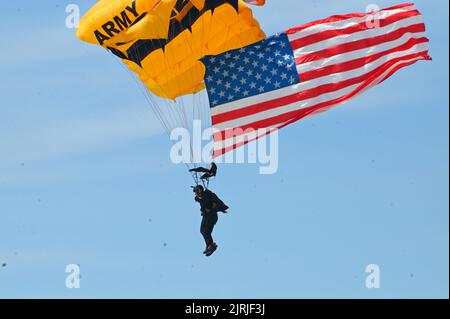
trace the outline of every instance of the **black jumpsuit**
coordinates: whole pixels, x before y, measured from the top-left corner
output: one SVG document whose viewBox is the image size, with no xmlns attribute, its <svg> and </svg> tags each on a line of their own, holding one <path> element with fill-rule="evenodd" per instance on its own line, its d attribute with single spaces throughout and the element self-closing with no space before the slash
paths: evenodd
<svg viewBox="0 0 450 319">
<path fill-rule="evenodd" d="M 206 245 L 209 246 L 214 243 L 212 236 L 213 229 L 218 220 L 218 211 L 226 210 L 228 207 L 212 192 L 208 190 L 204 190 L 201 197 L 195 196 L 195 201 L 199 202 L 201 207 L 202 216 L 202 220 L 200 230 L 201 233 L 204 238 Z"/>
</svg>

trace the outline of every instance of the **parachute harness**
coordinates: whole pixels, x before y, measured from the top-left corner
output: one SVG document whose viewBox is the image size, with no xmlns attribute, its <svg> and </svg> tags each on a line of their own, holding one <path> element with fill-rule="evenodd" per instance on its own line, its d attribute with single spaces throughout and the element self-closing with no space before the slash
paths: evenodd
<svg viewBox="0 0 450 319">
<path fill-rule="evenodd" d="M 191 172 L 191 174 L 194 180 L 196 186 L 202 185 L 205 189 L 209 189 L 210 179 L 214 176 L 206 178 L 203 179 L 199 178 L 199 172 Z"/>
</svg>

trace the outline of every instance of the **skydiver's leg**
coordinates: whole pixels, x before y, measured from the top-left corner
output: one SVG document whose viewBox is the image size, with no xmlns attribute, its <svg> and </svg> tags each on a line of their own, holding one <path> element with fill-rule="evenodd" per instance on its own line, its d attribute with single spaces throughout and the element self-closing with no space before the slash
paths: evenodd
<svg viewBox="0 0 450 319">
<path fill-rule="evenodd" d="M 215 226 L 218 220 L 218 216 L 217 212 L 211 212 L 209 218 L 209 227 L 208 231 L 210 232 L 211 240 L 212 238 L 212 234 Z M 214 240 L 212 240 L 212 241 L 214 245 Z"/>
<path fill-rule="evenodd" d="M 212 239 L 209 235 L 208 237 L 207 224 L 207 219 L 206 215 L 207 214 L 203 215 L 201 223 L 200 232 L 202 235 L 205 241 L 207 248 L 212 241 Z"/>
<path fill-rule="evenodd" d="M 209 228 L 207 230 L 211 240 L 211 244 L 207 246 L 206 250 L 205 251 L 205 256 L 209 257 L 210 256 L 216 251 L 218 246 L 217 245 L 214 241 L 212 237 L 212 233 L 215 225 L 217 223 L 218 217 L 217 212 L 213 212 L 215 213 L 210 213 L 208 219 L 208 224 Z"/>
<path fill-rule="evenodd" d="M 202 220 L 201 228 L 200 230 L 203 237 L 205 241 L 206 246 L 208 247 L 213 244 L 212 232 L 212 228 L 208 217 L 205 215 Z"/>
<path fill-rule="evenodd" d="M 207 215 L 205 231 L 205 235 L 208 241 L 207 247 L 205 251 L 204 252 L 205 256 L 209 257 L 210 256 L 215 252 L 218 246 L 217 245 L 214 241 L 212 237 L 212 233 L 215 225 L 217 223 L 218 217 L 217 212 L 212 212 Z"/>
<path fill-rule="evenodd" d="M 202 217 L 201 230 L 200 228 L 201 233 L 204 238 L 207 247 L 208 247 L 214 244 L 214 241 L 212 237 L 212 234 L 214 227 L 218 220 L 218 216 L 216 212 L 211 212 L 213 213 L 208 213 L 204 214 L 203 219 Z"/>
</svg>

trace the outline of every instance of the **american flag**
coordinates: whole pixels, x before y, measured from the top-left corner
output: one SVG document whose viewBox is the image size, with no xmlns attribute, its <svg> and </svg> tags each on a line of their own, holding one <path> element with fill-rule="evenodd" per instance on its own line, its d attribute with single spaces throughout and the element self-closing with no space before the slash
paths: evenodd
<svg viewBox="0 0 450 319">
<path fill-rule="evenodd" d="M 247 3 L 249 3 L 255 5 L 261 6 L 265 4 L 265 0 L 243 0 Z"/>
<path fill-rule="evenodd" d="M 430 60 L 428 53 L 428 40 L 425 36 L 425 27 L 421 14 L 411 3 L 392 7 L 375 12 L 340 15 L 317 21 L 293 28 L 250 46 L 219 55 L 204 58 L 206 69 L 205 81 L 210 103 L 213 128 L 217 131 L 214 135 L 214 158 L 271 132 L 303 118 L 326 110 L 350 99 L 385 80 L 401 68 L 412 64 L 419 60 Z"/>
</svg>

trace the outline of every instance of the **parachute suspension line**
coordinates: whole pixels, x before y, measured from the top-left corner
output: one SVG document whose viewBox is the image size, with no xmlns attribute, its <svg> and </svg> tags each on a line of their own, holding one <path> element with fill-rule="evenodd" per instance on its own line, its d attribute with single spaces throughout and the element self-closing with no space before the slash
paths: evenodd
<svg viewBox="0 0 450 319">
<path fill-rule="evenodd" d="M 188 117 L 187 112 L 188 109 L 185 104 L 184 97 L 180 97 L 182 109 L 182 117 L 185 121 L 185 127 L 189 129 L 192 134 L 194 130 L 194 120 L 197 119 L 198 108 L 200 107 L 200 100 L 196 101 L 196 96 L 198 96 L 198 93 L 192 93 L 192 98 L 191 113 L 190 111 L 191 116 Z M 194 159 L 194 146 L 193 133 L 190 139 L 190 153 L 191 163 L 194 168 L 198 168 L 197 167 L 196 159 Z M 185 45 L 189 48 L 192 53 L 196 49 L 192 46 L 192 42 L 185 38 L 183 38 Z M 193 176 L 196 181 L 196 185 L 200 185 L 197 171 Z M 171 28 L 172 35 L 174 36 L 175 28 Z M 191 25 L 193 21 L 191 19 L 189 23 Z M 191 17 L 189 14 L 189 20 Z"/>
<path fill-rule="evenodd" d="M 174 108 L 174 112 L 178 114 L 178 119 L 181 119 L 184 123 L 184 127 L 192 132 L 189 125 L 187 117 L 186 108 L 184 104 L 184 97 L 179 97 L 175 103 Z M 193 142 L 191 137 L 190 139 L 190 148 L 189 152 L 190 160 L 194 167 L 195 169 L 197 167 L 193 159 Z M 200 184 L 199 183 L 197 173 L 191 172 L 191 175 L 196 185 Z M 173 37 L 175 34 L 175 30 L 174 28 L 170 28 L 171 32 L 172 33 L 170 37 Z M 191 167 L 186 162 L 185 164 L 188 170 L 189 171 Z M 176 108 L 180 106 L 181 106 L 181 110 L 180 110 Z M 163 41 L 161 39 L 160 42 L 162 42 Z M 179 85 L 177 81 L 177 85 Z"/>
<path fill-rule="evenodd" d="M 190 50 L 192 52 L 200 50 L 200 56 L 205 56 L 207 52 L 207 47 L 205 44 L 205 33 L 206 35 L 205 19 L 203 15 L 201 16 L 199 20 L 194 21 L 191 15 L 188 15 L 189 21 L 189 25 L 193 25 L 194 23 L 201 24 L 200 31 L 201 29 L 201 35 L 199 39 L 200 41 L 200 48 L 195 47 L 195 41 L 190 41 L 192 42 L 186 40 L 184 41 L 187 46 Z M 203 101 L 206 101 L 200 97 L 207 90 L 203 89 L 204 90 L 192 94 L 192 107 L 193 119 L 197 119 L 201 121 L 200 122 L 202 130 L 207 127 L 205 125 L 206 123 L 204 115 L 203 117 L 204 110 L 203 110 L 205 106 Z M 175 31 L 174 27 L 171 30 Z"/>
<path fill-rule="evenodd" d="M 114 54 L 110 54 L 114 56 L 114 59 L 121 67 L 123 69 L 128 73 L 139 89 L 143 95 L 152 110 L 152 111 L 157 118 L 172 144 L 175 145 L 175 142 L 170 139 L 171 131 L 163 114 L 156 101 L 156 98 L 152 95 L 144 84 L 136 78 L 136 75 L 129 70 L 128 67 L 124 66 Z M 198 178 L 192 176 L 192 177 L 197 186 L 198 184 Z M 169 109 L 167 101 L 161 99 L 166 105 L 166 109 Z M 184 163 L 188 170 L 190 169 L 188 164 Z"/>
<path fill-rule="evenodd" d="M 201 103 L 199 113 L 200 111 L 200 117 L 202 120 L 203 124 L 205 128 L 212 128 L 211 116 L 211 112 L 209 106 L 208 95 L 206 90 L 203 91 L 198 93 L 203 95 L 202 96 L 198 96 L 199 101 L 203 101 L 203 103 Z M 211 140 L 207 141 L 211 143 Z M 211 133 L 213 133 L 212 130 Z M 211 138 L 212 140 L 212 135 Z"/>
<path fill-rule="evenodd" d="M 123 67 L 136 83 L 146 99 L 148 103 L 151 107 L 154 114 L 155 114 L 166 133 L 169 137 L 170 139 L 170 129 L 167 124 L 167 121 L 165 121 L 163 113 L 161 111 L 155 98 L 149 91 L 145 84 L 140 81 L 136 77 L 138 76 L 133 74 L 129 68 L 124 66 L 119 62 L 117 58 L 116 57 L 116 61 L 121 65 L 122 69 Z M 140 55 L 138 59 L 141 59 Z M 167 102 L 163 100 L 165 104 Z"/>
<path fill-rule="evenodd" d="M 205 180 L 202 180 L 202 183 L 205 189 L 208 189 L 209 187 L 209 179 L 210 178 L 206 179 L 206 183 Z"/>
<path fill-rule="evenodd" d="M 176 100 L 172 100 L 170 101 L 166 99 L 161 99 L 166 105 L 164 111 L 160 109 L 155 101 L 155 97 L 149 91 L 145 86 L 145 91 L 148 96 L 150 96 L 155 105 L 155 110 L 160 116 L 161 120 L 164 124 L 167 129 L 166 129 L 169 139 L 171 134 L 171 129 L 173 129 L 181 126 L 179 113 L 177 109 L 178 105 Z M 189 164 L 184 162 L 184 164 L 188 171 L 190 168 Z M 162 46 L 162 39 L 159 39 Z M 170 141 L 174 144 L 176 142 Z"/>
<path fill-rule="evenodd" d="M 170 139 L 170 137 L 171 129 L 176 128 L 174 127 L 178 126 L 177 120 L 173 113 L 172 109 L 174 102 L 166 99 L 159 98 L 157 99 L 164 102 L 165 106 L 166 107 L 162 108 L 158 107 L 158 103 L 156 101 L 155 103 L 157 112 L 161 115 L 162 120 L 168 129 L 168 134 Z M 146 86 L 146 92 L 152 99 L 154 102 L 157 97 L 152 94 Z M 143 60 L 144 56 L 139 56 L 139 60 Z M 162 45 L 162 41 L 160 38 L 159 40 Z M 147 46 L 147 43 L 144 43 L 145 46 Z M 158 87 L 159 90 L 162 87 Z"/>
<path fill-rule="evenodd" d="M 122 68 L 129 74 L 132 79 L 136 84 L 138 88 L 144 96 L 148 103 L 154 112 L 160 123 L 160 124 L 167 134 L 170 136 L 170 132 L 160 113 L 158 111 L 154 101 L 153 101 L 152 97 L 148 94 L 147 90 L 144 86 L 140 81 L 136 79 L 135 75 L 126 67 L 121 63 L 119 62 L 117 57 L 116 56 L 112 54 L 114 58 L 114 59 L 120 66 Z"/>
<path fill-rule="evenodd" d="M 185 104 L 184 96 L 179 98 L 181 107 L 181 117 L 184 121 L 185 128 L 191 132 L 192 136 L 190 136 L 190 148 L 189 152 L 190 158 L 190 163 L 195 169 L 197 166 L 194 160 L 194 145 L 193 136 L 194 136 L 193 132 L 194 126 L 193 121 L 195 118 L 194 112 L 191 112 L 192 116 L 190 116 L 188 121 L 187 108 Z M 191 52 L 194 52 L 194 48 L 192 46 L 190 42 L 186 37 L 182 37 L 184 44 L 189 48 Z M 175 28 L 170 28 L 172 38 L 175 34 Z M 194 102 L 192 105 L 192 109 L 195 110 L 196 106 Z M 195 97 L 195 92 L 191 94 Z M 188 25 L 191 25 L 192 20 Z M 180 72 L 182 70 L 177 70 Z"/>
<path fill-rule="evenodd" d="M 206 105 L 203 109 L 204 119 L 205 117 L 206 125 L 209 127 L 211 127 L 211 133 L 210 142 L 214 143 L 214 133 L 212 121 L 212 115 L 210 106 L 208 92 L 207 94 L 206 89 L 204 93 L 203 101 L 205 101 Z M 214 154 L 214 145 L 213 143 L 213 147 L 211 150 L 211 159 Z"/>
<path fill-rule="evenodd" d="M 192 132 L 191 128 L 190 130 L 190 125 L 188 122 L 186 110 L 186 108 L 183 97 L 180 97 L 179 99 L 180 109 L 181 107 L 180 116 L 184 122 L 184 126 L 188 131 Z M 190 163 L 195 166 L 193 156 L 193 142 L 192 137 L 189 138 L 190 146 L 189 153 L 190 159 Z"/>
<path fill-rule="evenodd" d="M 200 44 L 200 48 L 196 48 L 194 41 L 192 36 L 191 41 L 187 38 L 183 38 L 185 45 L 189 48 L 192 53 L 196 51 L 201 50 L 200 55 L 203 56 L 205 55 L 206 51 L 204 44 L 204 39 L 205 29 L 204 18 L 202 17 L 197 21 L 193 21 L 191 15 L 188 15 L 189 25 L 193 25 L 194 23 L 199 23 L 201 20 L 201 32 L 202 36 L 200 38 L 201 43 Z M 202 100 L 200 99 L 200 95 L 203 90 L 192 94 L 192 120 L 201 120 L 200 121 L 201 131 L 204 127 L 204 122 L 201 114 L 202 104 Z M 191 142 L 192 157 L 194 156 L 193 144 L 194 142 L 191 138 Z M 193 162 L 194 167 L 197 167 L 197 163 L 194 163 L 194 157 L 192 162 Z M 194 122 L 192 121 L 192 129 L 194 129 Z M 175 31 L 175 28 L 170 29 Z"/>
<path fill-rule="evenodd" d="M 206 90 L 201 91 L 196 93 L 192 93 L 192 111 L 191 109 L 192 117 L 192 126 L 190 126 L 185 122 L 186 128 L 190 127 L 192 133 L 194 128 L 194 124 L 193 120 L 200 120 L 201 129 L 206 128 L 205 124 L 210 122 L 210 118 L 207 118 L 205 109 L 209 106 L 207 102 L 202 102 L 206 100 L 202 98 L 202 94 L 205 94 Z M 207 51 L 206 50 L 206 46 L 204 45 L 205 25 L 203 17 L 200 18 L 201 24 L 201 32 L 202 36 L 200 37 L 201 45 L 200 43 L 201 56 L 205 56 Z M 191 144 L 190 145 L 191 149 L 190 150 L 191 162 L 194 168 L 199 167 L 194 159 L 194 152 L 193 145 L 194 147 L 193 135 L 190 140 Z M 190 50 L 192 53 L 196 50 L 194 41 L 189 41 L 189 39 L 183 38 L 183 42 Z M 182 108 L 184 119 L 187 117 L 186 112 L 187 108 L 185 106 L 182 97 Z M 196 181 L 196 185 L 200 185 L 200 180 L 197 171 L 193 176 Z M 189 25 L 193 25 L 194 22 L 191 15 L 189 15 Z M 176 28 L 170 28 L 173 37 Z M 201 181 L 204 187 L 205 185 L 202 179 Z"/>
<path fill-rule="evenodd" d="M 198 172 L 195 172 L 193 175 L 196 186 L 199 185 L 199 181 Z"/>
<path fill-rule="evenodd" d="M 193 146 L 194 140 L 193 142 L 193 137 L 194 136 L 190 137 L 190 149 L 191 163 L 194 169 L 198 168 L 197 167 L 197 163 L 194 160 L 194 153 Z M 192 174 L 196 186 L 200 184 L 199 183 L 198 172 L 194 172 L 196 171 L 190 173 Z M 192 109 L 193 107 L 192 114 L 192 121 L 195 120 L 195 109 L 194 98 L 192 101 Z M 183 105 L 184 116 L 187 123 L 187 119 L 186 110 L 187 110 Z M 193 121 L 192 124 L 192 129 L 189 131 L 193 133 Z M 192 96 L 195 96 L 195 94 L 192 94 Z M 189 127 L 187 124 L 186 127 Z"/>
<path fill-rule="evenodd" d="M 201 121 L 202 125 L 202 129 L 207 127 L 204 122 L 205 118 L 203 116 L 203 110 L 204 106 L 201 102 L 201 101 L 205 101 L 204 99 L 202 100 L 200 94 L 202 94 L 202 92 L 207 90 L 205 88 L 203 91 L 199 92 L 198 93 L 194 98 L 196 99 L 198 103 L 193 102 L 195 103 L 193 104 L 198 106 L 198 111 L 197 109 L 198 116 Z M 204 22 L 205 20 L 202 15 L 202 18 L 200 19 L 201 23 L 201 35 L 200 39 L 201 43 L 200 48 L 205 51 L 201 51 L 201 56 L 205 56 L 207 51 L 206 52 L 206 47 L 207 47 L 204 42 L 205 36 L 205 24 Z"/>
</svg>

